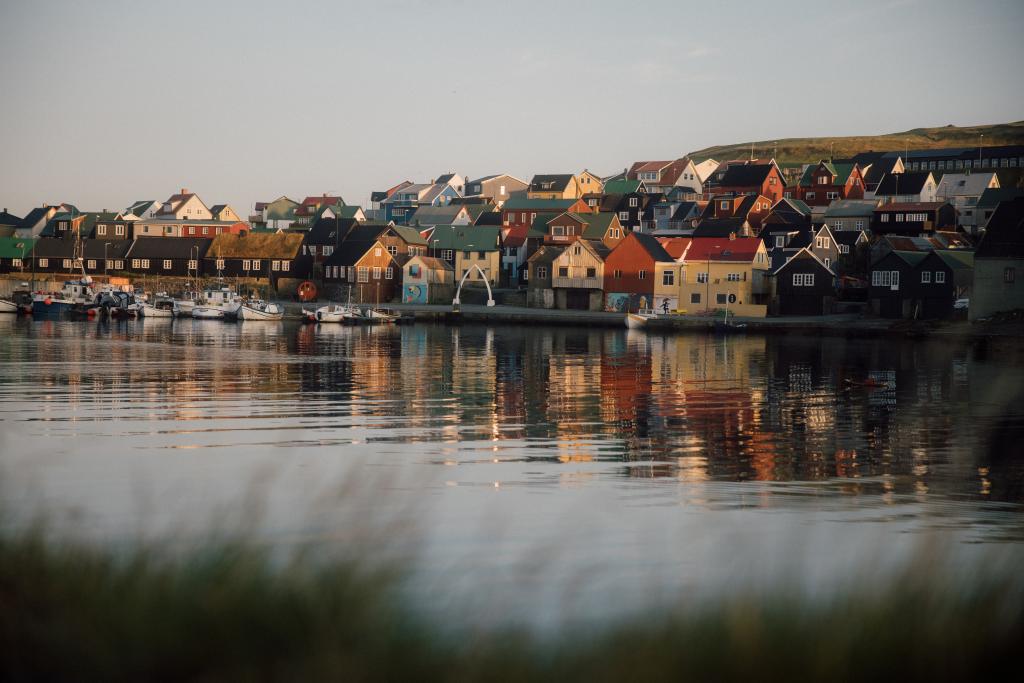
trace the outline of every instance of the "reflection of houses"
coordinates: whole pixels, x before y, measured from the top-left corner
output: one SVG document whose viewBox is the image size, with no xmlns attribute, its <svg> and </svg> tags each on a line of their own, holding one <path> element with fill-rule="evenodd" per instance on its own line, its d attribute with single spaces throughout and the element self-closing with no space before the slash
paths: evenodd
<svg viewBox="0 0 1024 683">
<path fill-rule="evenodd" d="M 422 304 L 449 303 L 453 300 L 455 290 L 454 279 L 454 271 L 451 265 L 441 259 L 424 256 L 414 256 L 402 267 L 402 302 Z"/>
</svg>

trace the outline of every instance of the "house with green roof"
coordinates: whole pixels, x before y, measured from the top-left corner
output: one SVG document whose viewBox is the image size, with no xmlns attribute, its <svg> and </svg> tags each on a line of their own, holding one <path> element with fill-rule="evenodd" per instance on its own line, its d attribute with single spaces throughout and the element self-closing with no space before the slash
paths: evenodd
<svg viewBox="0 0 1024 683">
<path fill-rule="evenodd" d="M 19 273 L 30 267 L 30 259 L 36 240 L 32 238 L 10 237 L 0 237 L 0 273 Z"/>
<path fill-rule="evenodd" d="M 620 222 L 618 215 L 613 213 L 587 213 L 565 212 L 551 219 L 547 223 L 543 240 L 545 244 L 566 245 L 581 239 L 602 243 L 608 249 L 614 248 L 625 236 L 626 232 Z"/>
<path fill-rule="evenodd" d="M 477 284 L 483 286 L 484 280 L 480 272 L 481 270 L 493 287 L 497 284 L 501 275 L 501 229 L 497 226 L 437 225 L 426 238 L 429 250 L 428 255 L 442 259 L 453 267 L 456 280 L 461 280 L 466 273 L 470 273 L 466 280 L 467 285 Z"/>
<path fill-rule="evenodd" d="M 297 219 L 296 214 L 301 204 L 285 196 L 282 196 L 270 202 L 256 202 L 255 207 L 255 212 L 250 218 L 250 222 L 254 228 L 289 229 Z"/>
<path fill-rule="evenodd" d="M 828 207 L 834 200 L 849 199 L 863 199 L 865 190 L 863 175 L 857 163 L 843 163 L 821 160 L 818 164 L 807 166 L 797 186 L 797 194 L 796 198 L 804 202 L 814 210 L 815 207 Z"/>
</svg>

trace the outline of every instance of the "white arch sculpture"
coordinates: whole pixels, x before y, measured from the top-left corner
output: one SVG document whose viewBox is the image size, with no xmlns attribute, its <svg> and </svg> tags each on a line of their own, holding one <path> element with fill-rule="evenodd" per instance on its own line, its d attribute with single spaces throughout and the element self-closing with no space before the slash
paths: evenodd
<svg viewBox="0 0 1024 683">
<path fill-rule="evenodd" d="M 460 296 L 462 287 L 471 272 L 475 270 L 479 272 L 487 288 L 488 294 L 487 306 L 495 306 L 493 296 L 486 273 L 482 270 L 478 264 L 473 264 L 464 274 L 461 279 L 459 285 L 452 303 L 454 307 L 461 305 Z"/>
</svg>

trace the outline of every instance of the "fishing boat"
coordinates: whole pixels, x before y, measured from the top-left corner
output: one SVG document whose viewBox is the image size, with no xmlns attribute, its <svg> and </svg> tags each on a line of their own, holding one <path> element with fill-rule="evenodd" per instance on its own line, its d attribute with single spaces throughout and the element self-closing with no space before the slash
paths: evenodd
<svg viewBox="0 0 1024 683">
<path fill-rule="evenodd" d="M 314 315 L 316 321 L 322 323 L 341 323 L 352 322 L 361 316 L 356 309 L 346 305 L 334 304 L 329 304 L 324 306 L 317 308 Z"/>
<path fill-rule="evenodd" d="M 182 311 L 182 315 L 186 315 L 184 311 L 190 309 L 192 317 L 201 318 L 218 318 L 235 319 L 242 304 L 242 299 L 234 289 L 228 286 L 209 288 L 204 289 L 201 296 L 193 301 L 190 307 L 187 302 L 182 302 L 175 308 Z M 195 315 L 199 309 L 209 310 L 214 309 L 220 310 L 224 314 L 220 316 L 202 315 Z"/>
<path fill-rule="evenodd" d="M 203 305 L 195 305 L 192 310 L 191 316 L 196 319 L 211 319 L 224 320 L 226 316 L 225 312 L 222 308 Z"/>
<path fill-rule="evenodd" d="M 399 318 L 399 314 L 388 309 L 378 308 L 373 308 L 368 310 L 365 316 L 370 322 L 383 323 L 393 323 L 397 322 Z"/>
<path fill-rule="evenodd" d="M 93 287 L 92 279 L 86 275 L 79 279 L 66 281 L 59 292 L 38 292 L 33 295 L 32 308 L 33 316 L 39 318 L 61 318 L 70 315 L 74 312 L 79 312 L 89 315 L 95 315 L 98 311 L 93 307 L 96 297 L 96 293 Z"/>
<path fill-rule="evenodd" d="M 169 318 L 174 317 L 175 307 L 175 301 L 170 299 L 158 299 L 152 304 L 146 302 L 141 305 L 140 315 L 145 318 Z"/>
<path fill-rule="evenodd" d="M 14 301 L 10 301 L 5 299 L 0 299 L 0 313 L 12 313 L 17 314 L 19 307 Z"/>
<path fill-rule="evenodd" d="M 649 321 L 657 318 L 658 314 L 652 309 L 641 309 L 636 313 L 627 313 L 625 321 L 626 327 L 630 329 L 642 329 L 646 327 Z"/>
<path fill-rule="evenodd" d="M 242 320 L 281 321 L 284 316 L 284 309 L 280 304 L 266 302 L 261 300 L 254 300 L 242 304 L 238 312 L 238 317 Z"/>
</svg>

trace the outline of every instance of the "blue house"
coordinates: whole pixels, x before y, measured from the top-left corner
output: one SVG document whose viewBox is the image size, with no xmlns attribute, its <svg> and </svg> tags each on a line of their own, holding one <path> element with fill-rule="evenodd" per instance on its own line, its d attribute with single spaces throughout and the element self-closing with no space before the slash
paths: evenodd
<svg viewBox="0 0 1024 683">
<path fill-rule="evenodd" d="M 397 224 L 407 224 L 408 219 L 420 206 L 446 206 L 454 199 L 461 196 L 457 190 L 451 184 L 438 182 L 430 184 L 412 184 L 397 191 L 390 197 L 381 202 L 382 218 L 384 222 L 393 221 Z"/>
</svg>

